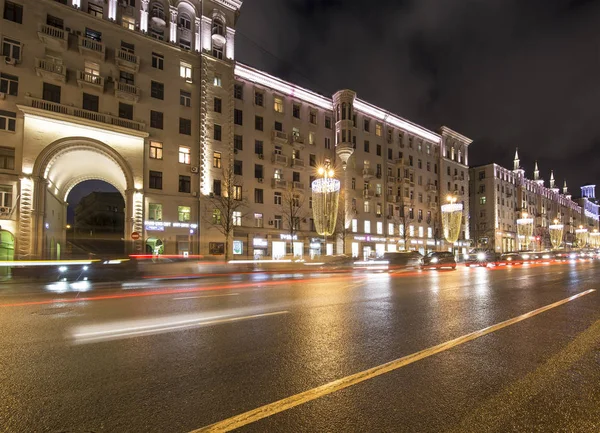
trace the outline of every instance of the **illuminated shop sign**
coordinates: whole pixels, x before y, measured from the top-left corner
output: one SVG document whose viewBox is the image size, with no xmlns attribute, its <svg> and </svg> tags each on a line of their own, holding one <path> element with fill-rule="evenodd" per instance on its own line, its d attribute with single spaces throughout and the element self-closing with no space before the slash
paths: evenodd
<svg viewBox="0 0 600 433">
<path fill-rule="evenodd" d="M 184 228 L 189 228 L 196 229 L 198 224 L 193 224 L 182 222 L 176 222 L 154 221 L 145 221 L 144 224 L 147 230 L 164 230 L 165 227 Z"/>
<path fill-rule="evenodd" d="M 266 239 L 260 238 L 254 238 L 253 241 L 253 245 L 254 247 L 263 248 L 267 248 L 268 246 L 268 242 Z"/>
</svg>

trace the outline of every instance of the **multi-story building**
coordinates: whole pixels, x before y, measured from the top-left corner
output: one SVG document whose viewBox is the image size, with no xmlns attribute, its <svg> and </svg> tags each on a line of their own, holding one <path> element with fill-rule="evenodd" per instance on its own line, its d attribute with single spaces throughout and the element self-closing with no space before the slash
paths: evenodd
<svg viewBox="0 0 600 433">
<path fill-rule="evenodd" d="M 513 170 L 507 169 L 496 164 L 491 164 L 470 168 L 471 233 L 476 246 L 491 248 L 499 252 L 515 251 L 525 246 L 519 244 L 517 220 L 524 217 L 533 218 L 533 242 L 527 246 L 538 249 L 543 249 L 551 247 L 548 227 L 556 221 L 564 226 L 564 242 L 566 246 L 572 245 L 575 239 L 575 230 L 582 225 L 591 231 L 598 228 L 598 208 L 586 210 L 570 197 L 565 181 L 561 194 L 551 171 L 549 185 L 545 187 L 536 162 L 533 179 L 526 178 L 516 151 Z M 589 208 L 593 207 L 594 203 L 590 201 Z"/>
<path fill-rule="evenodd" d="M 2 10 L 0 73 L 0 195 L 0 226 L 14 238 L 20 258 L 51 257 L 65 239 L 66 205 L 70 189 L 86 179 L 101 179 L 115 186 L 125 198 L 125 237 L 132 240 L 131 250 L 143 251 L 146 238 L 161 239 L 167 253 L 219 254 L 224 250 L 223 217 L 215 208 L 219 199 L 231 197 L 240 202 L 231 215 L 234 228 L 229 238 L 236 256 L 282 257 L 287 251 L 297 255 L 345 253 L 361 256 L 390 250 L 448 248 L 443 242 L 438 209 L 449 194 L 461 201 L 468 216 L 468 148 L 471 140 L 443 126 L 437 134 L 358 98 L 352 90 L 341 90 L 329 98 L 235 62 L 235 26 L 242 2 L 238 0 L 63 0 L 1 0 Z M 321 165 L 333 167 L 343 186 L 343 215 L 339 234 L 324 242 L 313 229 L 310 185 Z M 459 245 L 465 247 L 469 239 L 469 223 L 465 216 Z M 230 182 L 223 178 L 230 167 L 233 174 Z M 292 200 L 293 216 L 286 203 Z"/>
</svg>

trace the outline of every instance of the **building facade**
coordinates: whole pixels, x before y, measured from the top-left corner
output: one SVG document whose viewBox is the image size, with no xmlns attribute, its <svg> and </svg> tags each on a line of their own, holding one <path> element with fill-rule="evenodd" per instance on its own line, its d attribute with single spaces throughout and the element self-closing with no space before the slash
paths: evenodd
<svg viewBox="0 0 600 433">
<path fill-rule="evenodd" d="M 512 171 L 496 164 L 491 164 L 470 168 L 470 201 L 471 211 L 470 222 L 475 246 L 493 249 L 498 252 L 516 251 L 525 247 L 519 243 L 517 224 L 517 220 L 526 216 L 534 220 L 533 241 L 526 247 L 541 250 L 551 248 L 549 228 L 555 221 L 564 225 L 564 233 L 563 246 L 573 246 L 575 242 L 575 231 L 580 227 L 586 228 L 591 232 L 598 229 L 598 206 L 594 204 L 593 191 L 588 191 L 591 196 L 577 200 L 573 200 L 567 189 L 566 180 L 561 191 L 556 185 L 553 171 L 550 175 L 549 186 L 545 186 L 536 161 L 533 179 L 527 179 L 516 152 Z M 587 207 L 581 205 L 585 199 Z"/>
<path fill-rule="evenodd" d="M 352 90 L 342 90 L 328 98 L 235 61 L 235 25 L 242 4 L 241 0 L 62 0 L 2 0 L 0 83 L 0 227 L 14 238 L 15 254 L 21 258 L 53 257 L 65 241 L 66 207 L 70 189 L 88 179 L 101 179 L 115 186 L 126 202 L 124 237 L 131 240 L 130 251 L 143 252 L 147 239 L 160 239 L 167 253 L 222 254 L 224 242 L 230 242 L 234 256 L 280 258 L 290 253 L 299 256 L 344 253 L 362 257 L 405 248 L 423 251 L 450 247 L 443 242 L 439 208 L 450 194 L 464 204 L 463 230 L 458 244 L 465 249 L 470 240 L 468 147 L 472 141 L 445 126 L 435 133 L 358 98 Z M 323 164 L 333 168 L 343 184 L 343 205 L 336 235 L 324 240 L 313 229 L 310 184 Z M 232 213 L 233 230 L 227 238 L 223 232 L 223 216 L 215 209 L 224 196 L 241 202 Z M 224 178 L 230 168 L 231 182 Z"/>
</svg>

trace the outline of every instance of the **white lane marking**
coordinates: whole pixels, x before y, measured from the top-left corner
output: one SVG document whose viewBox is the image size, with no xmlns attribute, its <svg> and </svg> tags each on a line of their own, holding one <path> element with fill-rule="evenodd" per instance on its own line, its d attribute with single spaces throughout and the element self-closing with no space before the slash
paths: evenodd
<svg viewBox="0 0 600 433">
<path fill-rule="evenodd" d="M 219 297 L 232 296 L 236 296 L 240 294 L 238 293 L 232 293 L 230 294 L 208 295 L 199 295 L 195 296 L 177 297 L 172 299 L 175 300 L 185 300 L 189 299 L 208 298 Z"/>
<path fill-rule="evenodd" d="M 196 430 L 189 433 L 218 432 L 226 432 L 236 429 L 327 395 L 392 371 L 473 340 L 520 322 L 594 292 L 594 288 L 570 297 L 496 324 L 470 333 L 412 354 L 348 376 L 263 406 Z"/>
<path fill-rule="evenodd" d="M 219 324 L 228 323 L 279 315 L 288 314 L 288 310 L 234 317 L 220 316 L 216 316 L 200 319 L 194 319 L 140 326 L 114 329 L 83 333 L 77 333 L 73 334 L 73 338 L 79 343 L 140 336 L 173 331 L 178 330 Z"/>
</svg>

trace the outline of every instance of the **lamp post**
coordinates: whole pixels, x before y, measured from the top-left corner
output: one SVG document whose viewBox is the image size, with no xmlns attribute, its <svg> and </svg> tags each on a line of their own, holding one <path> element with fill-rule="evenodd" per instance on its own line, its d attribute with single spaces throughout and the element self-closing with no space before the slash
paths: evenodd
<svg viewBox="0 0 600 433">
<path fill-rule="evenodd" d="M 520 249 L 527 249 L 531 241 L 531 238 L 533 234 L 533 218 L 530 218 L 526 212 L 523 211 L 522 218 L 517 219 L 517 231 L 520 245 Z"/>
<path fill-rule="evenodd" d="M 341 184 L 339 180 L 334 178 L 335 173 L 333 169 L 329 167 L 319 167 L 318 174 L 323 177 L 314 180 L 311 185 L 313 201 L 312 205 L 313 211 L 313 216 L 316 232 L 324 237 L 324 242 L 325 250 L 327 247 L 327 236 L 332 235 L 335 231 L 338 211 L 339 197 Z"/>
<path fill-rule="evenodd" d="M 555 249 L 559 248 L 562 243 L 563 237 L 564 228 L 563 224 L 560 224 L 558 219 L 554 219 L 553 224 L 549 226 L 549 231 L 551 243 L 553 248 Z"/>
<path fill-rule="evenodd" d="M 580 225 L 578 229 L 575 230 L 576 234 L 577 243 L 579 248 L 583 248 L 587 243 L 588 237 L 588 229 L 582 227 L 584 226 Z"/>
<path fill-rule="evenodd" d="M 457 198 L 452 195 L 448 195 L 447 198 L 448 203 L 441 206 L 441 216 L 443 233 L 444 237 L 452 246 L 452 251 L 454 255 L 454 245 L 459 238 L 462 220 L 463 208 L 463 203 L 457 203 Z"/>
</svg>

